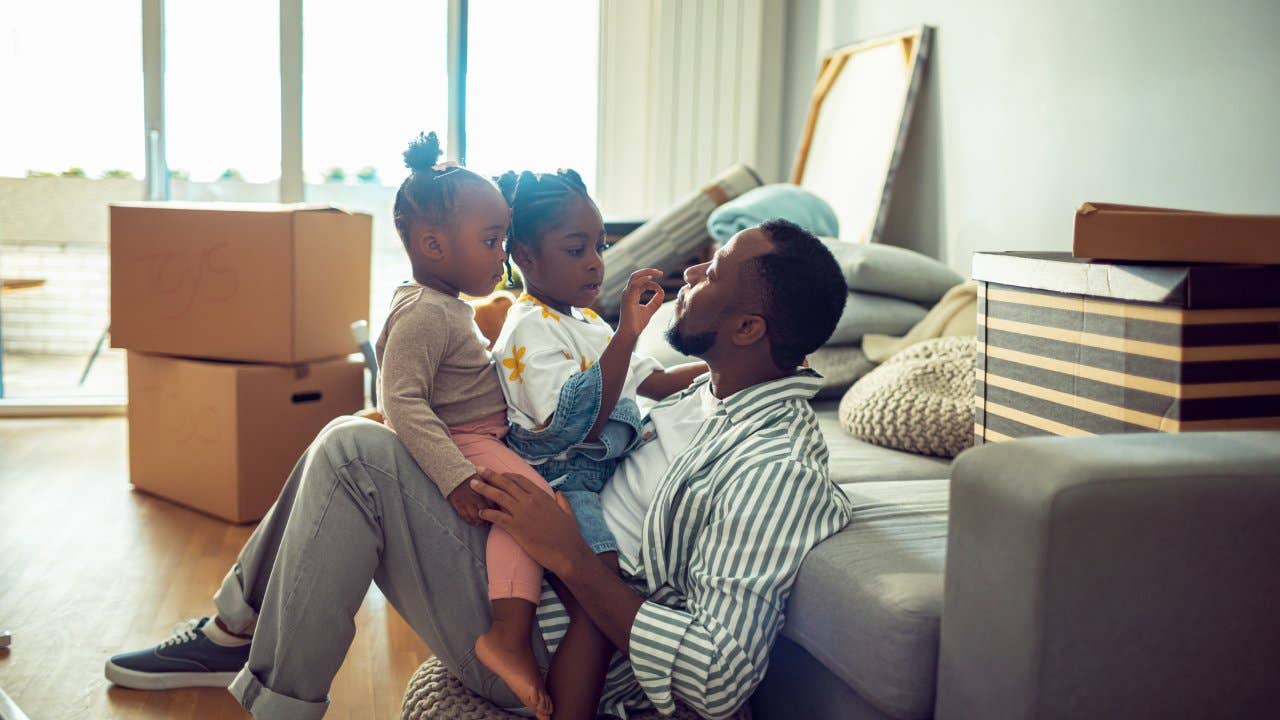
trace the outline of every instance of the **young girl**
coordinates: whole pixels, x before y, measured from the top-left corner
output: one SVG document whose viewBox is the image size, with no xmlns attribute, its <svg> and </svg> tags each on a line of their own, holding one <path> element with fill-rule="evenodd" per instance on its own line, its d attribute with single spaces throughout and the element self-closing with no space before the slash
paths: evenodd
<svg viewBox="0 0 1280 720">
<path fill-rule="evenodd" d="M 474 322 L 474 312 L 458 295 L 486 296 L 499 284 L 506 256 L 503 243 L 511 213 L 503 197 L 489 180 L 459 166 L 436 164 L 441 151 L 435 133 L 415 139 L 403 156 L 412 173 L 402 184 L 395 199 L 394 222 L 410 259 L 414 281 L 398 288 L 376 349 L 381 365 L 379 400 L 384 417 L 427 476 L 431 478 L 466 522 L 480 525 L 479 511 L 489 504 L 469 487 L 478 467 L 524 475 L 550 493 L 545 481 L 502 442 L 508 430 L 506 404 L 483 337 Z M 550 719 L 553 708 L 530 645 L 533 614 L 541 593 L 541 571 L 505 531 L 492 526 L 486 550 L 493 623 L 476 642 L 476 657 L 499 676 L 540 720 Z"/>
<path fill-rule="evenodd" d="M 638 336 L 662 302 L 661 271 L 650 269 L 634 272 L 624 292 L 617 331 L 588 307 L 595 302 L 603 276 L 604 228 L 602 218 L 577 172 L 564 169 L 554 174 L 508 173 L 497 181 L 513 211 L 506 248 L 523 276 L 525 292 L 510 310 L 493 350 L 513 426 L 506 442 L 529 461 L 570 502 L 586 542 L 611 568 L 618 569 L 616 540 L 606 525 L 598 496 L 619 458 L 645 439 L 636 394 L 659 399 L 686 388 L 707 366 L 699 361 L 665 371 L 657 361 L 633 354 Z M 612 649 L 557 580 L 551 579 L 570 614 L 570 626 L 551 663 L 547 683 L 555 703 L 556 718 L 594 718 Z M 642 303 L 642 295 L 649 290 L 654 295 Z"/>
</svg>

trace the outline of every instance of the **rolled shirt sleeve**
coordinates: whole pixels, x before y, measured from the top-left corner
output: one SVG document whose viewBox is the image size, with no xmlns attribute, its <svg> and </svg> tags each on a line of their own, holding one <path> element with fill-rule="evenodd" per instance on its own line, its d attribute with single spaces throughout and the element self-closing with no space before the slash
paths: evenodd
<svg viewBox="0 0 1280 720">
<path fill-rule="evenodd" d="M 651 702 L 663 713 L 672 713 L 676 697 L 711 720 L 729 717 L 745 703 L 764 676 L 770 650 L 784 622 L 784 609 L 798 569 L 809 549 L 841 528 L 848 518 L 843 505 L 830 499 L 835 488 L 820 470 L 793 460 L 771 461 L 748 469 L 717 498 L 717 509 L 707 527 L 703 529 L 689 568 L 689 590 L 682 610 L 651 600 L 642 605 L 632 625 L 629 650 L 635 678 Z"/>
</svg>

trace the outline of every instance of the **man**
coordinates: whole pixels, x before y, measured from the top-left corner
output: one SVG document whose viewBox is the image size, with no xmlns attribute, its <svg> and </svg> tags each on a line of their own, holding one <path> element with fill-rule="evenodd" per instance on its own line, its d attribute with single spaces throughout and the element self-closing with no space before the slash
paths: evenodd
<svg viewBox="0 0 1280 720">
<path fill-rule="evenodd" d="M 727 717 L 741 707 L 763 676 L 796 572 L 809 549 L 844 526 L 850 513 L 842 492 L 827 479 L 827 450 L 808 401 L 821 386 L 820 376 L 798 365 L 831 336 L 848 292 L 835 260 L 816 238 L 789 222 L 775 220 L 737 234 L 710 262 L 687 269 L 668 338 L 676 348 L 706 360 L 711 372 L 650 411 L 645 443 L 622 461 L 601 496 L 607 523 L 619 540 L 622 577 L 612 575 L 584 544 L 566 504 L 536 492 L 521 478 L 488 474 L 472 486 L 494 504 L 484 518 L 503 527 L 566 588 L 618 652 L 605 682 L 602 711 L 653 706 L 669 712 L 677 698 L 709 718 Z M 484 562 L 485 529 L 465 525 L 392 434 L 374 423 L 346 417 L 331 424 L 308 450 L 215 596 L 216 618 L 202 618 L 157 647 L 116 656 L 107 663 L 107 677 L 118 684 L 148 689 L 224 684 L 257 717 L 316 718 L 324 714 L 329 686 L 354 635 L 353 618 L 372 579 L 443 663 L 470 689 L 507 708 L 519 705 L 510 691 L 474 658 L 473 643 L 489 624 Z M 563 636 L 567 614 L 555 593 L 547 589 L 538 610 L 542 665 Z"/>
</svg>

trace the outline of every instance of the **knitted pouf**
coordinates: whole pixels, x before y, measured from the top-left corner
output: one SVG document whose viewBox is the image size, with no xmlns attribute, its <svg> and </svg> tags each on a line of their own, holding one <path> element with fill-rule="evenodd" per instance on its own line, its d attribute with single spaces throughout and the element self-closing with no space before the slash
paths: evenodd
<svg viewBox="0 0 1280 720">
<path fill-rule="evenodd" d="M 911 452 L 952 458 L 973 444 L 973 392 L 975 377 L 976 338 L 960 336 L 925 340 L 898 353 L 854 384 L 839 404 L 838 414 L 841 426 L 850 434 L 867 442 Z"/>
<path fill-rule="evenodd" d="M 470 691 L 454 678 L 435 657 L 422 664 L 409 681 L 403 702 L 402 720 L 523 720 L 522 716 L 505 711 Z M 699 715 L 681 704 L 673 716 L 661 716 L 656 711 L 630 715 L 635 720 L 699 720 Z M 750 720 L 750 712 L 746 708 L 734 716 L 733 720 Z"/>
</svg>

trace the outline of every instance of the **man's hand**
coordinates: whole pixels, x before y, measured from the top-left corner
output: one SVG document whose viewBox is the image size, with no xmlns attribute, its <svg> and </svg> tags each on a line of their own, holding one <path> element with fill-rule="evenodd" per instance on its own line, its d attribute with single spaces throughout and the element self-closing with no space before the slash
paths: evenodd
<svg viewBox="0 0 1280 720">
<path fill-rule="evenodd" d="M 580 561 L 594 557 L 580 534 L 573 512 L 563 496 L 557 492 L 554 498 L 522 476 L 481 469 L 469 482 L 472 488 L 491 504 L 490 508 L 479 511 L 480 518 L 506 530 L 534 561 L 554 574 L 563 577 Z"/>
<path fill-rule="evenodd" d="M 479 476 L 474 474 L 455 488 L 447 497 L 457 513 L 468 524 L 474 526 L 480 525 L 484 522 L 481 518 L 480 512 L 491 505 L 471 487 L 469 482 Z M 486 472 L 482 470 L 478 472 Z"/>
<path fill-rule="evenodd" d="M 664 275 L 660 269 L 641 269 L 631 275 L 622 295 L 618 332 L 638 336 L 645 328 L 664 300 L 665 292 L 657 281 Z M 646 291 L 654 291 L 647 302 L 641 303 L 641 298 Z"/>
</svg>

